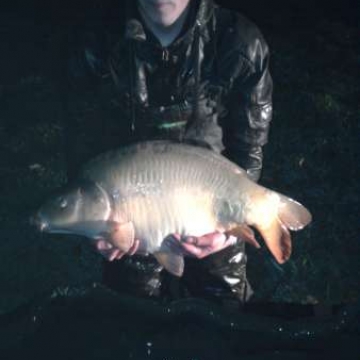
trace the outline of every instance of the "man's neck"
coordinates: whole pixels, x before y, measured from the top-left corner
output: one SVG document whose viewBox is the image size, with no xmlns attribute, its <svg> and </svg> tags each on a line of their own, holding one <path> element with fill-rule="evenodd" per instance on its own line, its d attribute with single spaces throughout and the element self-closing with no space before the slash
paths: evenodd
<svg viewBox="0 0 360 360">
<path fill-rule="evenodd" d="M 143 12 L 141 8 L 139 10 L 140 14 L 143 19 L 146 26 L 155 36 L 159 41 L 163 47 L 169 46 L 177 37 L 180 33 L 182 29 L 186 19 L 189 9 L 189 5 L 175 22 L 169 26 L 163 26 L 159 24 L 152 22 L 147 16 L 145 12 Z"/>
</svg>

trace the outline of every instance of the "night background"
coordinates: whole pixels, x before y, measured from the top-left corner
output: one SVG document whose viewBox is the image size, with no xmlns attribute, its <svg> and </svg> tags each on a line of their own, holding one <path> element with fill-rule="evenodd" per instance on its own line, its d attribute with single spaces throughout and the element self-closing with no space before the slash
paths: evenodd
<svg viewBox="0 0 360 360">
<path fill-rule="evenodd" d="M 265 148 L 264 170 L 260 183 L 291 196 L 308 207 L 313 215 L 313 223 L 302 231 L 293 235 L 293 256 L 282 268 L 269 271 L 269 257 L 262 251 L 249 250 L 248 275 L 255 292 L 254 301 L 261 302 L 334 306 L 359 303 L 360 294 L 359 180 L 360 56 L 360 1 L 333 1 L 258 0 L 246 1 L 222 0 L 217 3 L 237 10 L 257 24 L 269 45 L 271 53 L 270 69 L 274 82 L 274 113 L 269 143 Z M 6 316 L 25 304 L 48 295 L 58 289 L 57 295 L 73 287 L 82 286 L 100 281 L 101 257 L 79 239 L 68 240 L 64 237 L 41 236 L 30 227 L 28 217 L 53 189 L 65 182 L 65 169 L 61 137 L 61 105 L 52 80 L 51 71 L 53 64 L 62 60 L 54 58 L 54 37 L 82 14 L 86 5 L 94 2 L 62 1 L 53 6 L 48 1 L 34 1 L 2 3 L 0 14 L 0 215 L 0 325 L 8 326 L 11 321 Z M 222 350 L 193 358 L 212 359 L 235 359 L 234 354 L 239 354 L 230 337 L 220 339 Z M 193 354 L 200 354 L 201 345 L 219 341 L 219 329 L 205 334 L 191 328 L 201 339 Z M 132 353 L 128 344 L 122 358 L 150 358 L 149 346 Z M 131 341 L 134 347 L 146 337 L 146 331 L 138 333 L 136 320 L 130 330 L 137 334 Z M 181 332 L 181 325 L 174 330 L 179 337 L 191 340 Z M 302 357 L 282 357 L 266 357 L 273 359 L 298 359 Z M 168 358 L 190 359 L 185 351 L 181 356 Z M 13 319 L 13 327 L 20 326 L 16 315 Z M 182 346 L 174 340 L 172 344 L 175 348 Z"/>
</svg>

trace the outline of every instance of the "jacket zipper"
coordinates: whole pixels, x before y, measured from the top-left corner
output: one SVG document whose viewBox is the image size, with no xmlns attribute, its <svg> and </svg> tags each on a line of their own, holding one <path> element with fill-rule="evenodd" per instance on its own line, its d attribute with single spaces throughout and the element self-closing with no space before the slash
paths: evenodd
<svg viewBox="0 0 360 360">
<path fill-rule="evenodd" d="M 166 62 L 169 60 L 169 53 L 168 49 L 164 48 L 163 47 L 162 55 L 162 59 L 165 63 Z"/>
</svg>

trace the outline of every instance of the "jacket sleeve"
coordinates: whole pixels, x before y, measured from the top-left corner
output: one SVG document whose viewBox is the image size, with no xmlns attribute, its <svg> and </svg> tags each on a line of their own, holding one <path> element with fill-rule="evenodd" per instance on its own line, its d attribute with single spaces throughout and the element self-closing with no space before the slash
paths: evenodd
<svg viewBox="0 0 360 360">
<path fill-rule="evenodd" d="M 272 80 L 269 70 L 269 50 L 267 45 L 261 34 L 255 26 L 248 25 L 246 31 L 242 31 L 243 39 L 239 40 L 239 46 L 232 51 L 228 58 L 228 62 L 236 77 L 232 79 L 233 85 L 229 92 L 228 101 L 226 105 L 227 113 L 223 122 L 225 154 L 228 157 L 246 170 L 251 178 L 256 181 L 260 178 L 262 168 L 263 156 L 263 146 L 267 143 L 270 124 L 272 117 L 272 91 L 273 87 Z"/>
</svg>

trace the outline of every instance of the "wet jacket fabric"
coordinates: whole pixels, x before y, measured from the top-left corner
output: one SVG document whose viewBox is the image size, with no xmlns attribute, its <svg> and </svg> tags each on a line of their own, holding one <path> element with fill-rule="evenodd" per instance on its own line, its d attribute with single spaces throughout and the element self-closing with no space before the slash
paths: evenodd
<svg viewBox="0 0 360 360">
<path fill-rule="evenodd" d="M 131 142 L 146 139 L 171 139 L 193 143 L 222 153 L 245 169 L 254 180 L 258 180 L 262 166 L 262 148 L 267 142 L 270 123 L 272 116 L 272 81 L 269 71 L 269 49 L 262 35 L 256 26 L 238 13 L 218 7 L 210 0 L 192 0 L 192 7 L 185 24 L 184 29 L 173 43 L 163 48 L 160 43 L 144 25 L 134 5 L 135 1 L 129 1 L 125 12 L 113 5 L 109 11 L 102 9 L 89 17 L 85 26 L 77 31 L 68 45 L 70 53 L 67 72 L 66 101 L 68 112 L 65 123 L 70 177 L 80 164 L 97 153 Z M 222 279 L 226 279 L 231 289 L 244 287 L 246 258 L 243 244 L 225 252 L 227 256 L 216 254 L 202 263 L 209 263 L 214 257 L 218 272 L 213 262 L 209 269 Z M 134 257 L 122 262 L 131 264 L 137 262 Z M 153 269 L 150 273 L 154 275 L 159 271 Z"/>
<path fill-rule="evenodd" d="M 262 164 L 262 146 L 266 144 L 272 113 L 272 82 L 269 70 L 269 52 L 268 47 L 257 27 L 239 14 L 216 6 L 209 0 L 199 0 L 197 6 L 189 15 L 185 29 L 170 46 L 163 48 L 157 39 L 144 27 L 134 6 L 128 5 L 125 22 L 120 15 L 125 11 L 115 8 L 109 13 L 102 11 L 103 17 L 97 14 L 90 16 L 84 29 L 79 29 L 79 39 L 70 58 L 70 83 L 88 88 L 95 87 L 93 105 L 101 98 L 102 108 L 107 114 L 97 121 L 101 132 L 106 133 L 106 142 L 100 150 L 105 150 L 126 142 L 154 138 L 170 138 L 200 143 L 226 155 L 248 171 L 257 180 L 260 175 Z"/>
</svg>

